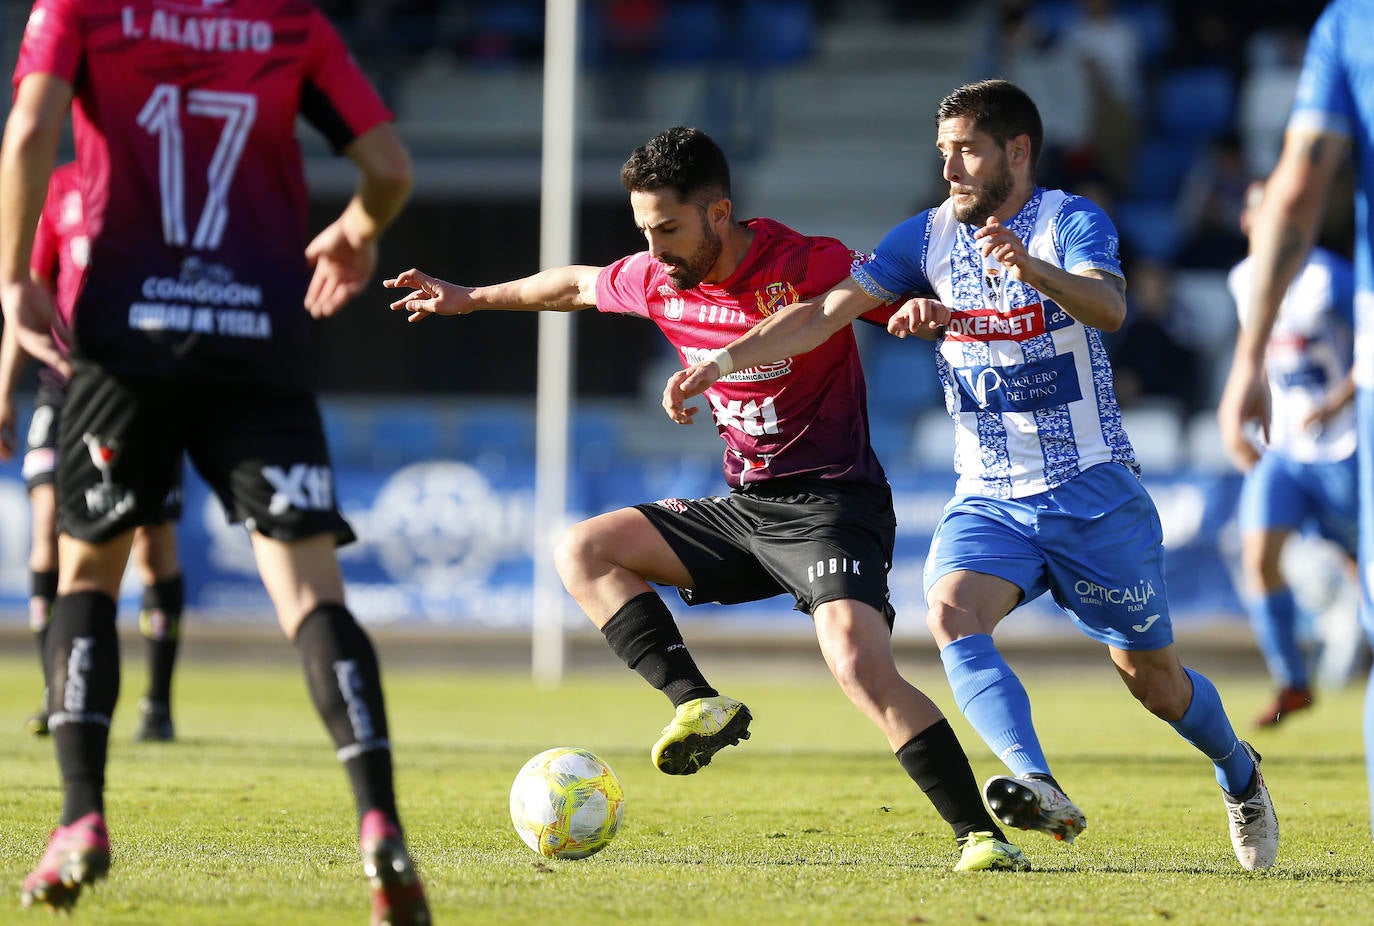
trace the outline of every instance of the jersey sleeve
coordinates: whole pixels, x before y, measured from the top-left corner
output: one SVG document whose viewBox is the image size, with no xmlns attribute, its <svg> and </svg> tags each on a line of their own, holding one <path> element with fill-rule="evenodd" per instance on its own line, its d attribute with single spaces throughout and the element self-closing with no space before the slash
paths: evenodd
<svg viewBox="0 0 1374 926">
<path fill-rule="evenodd" d="M 301 93 L 301 115 L 323 135 L 335 152 L 340 152 L 356 138 L 382 123 L 392 121 L 392 115 L 334 27 L 317 9 L 310 19 L 311 37 L 308 67 Z"/>
<path fill-rule="evenodd" d="M 906 295 L 916 293 L 929 293 L 934 290 L 923 268 L 929 243 L 928 231 L 933 210 L 928 210 L 901 223 L 886 234 L 869 260 L 851 266 L 850 274 L 857 284 L 871 296 L 887 303 L 900 303 Z"/>
<path fill-rule="evenodd" d="M 1348 137 L 1352 137 L 1352 127 L 1357 123 L 1355 105 L 1340 49 L 1340 38 L 1343 27 L 1342 5 L 1333 3 L 1326 8 L 1311 31 L 1287 129 L 1306 129 L 1332 132 Z"/>
<path fill-rule="evenodd" d="M 599 311 L 607 313 L 631 314 L 648 317 L 648 287 L 652 262 L 647 252 L 640 252 L 620 259 L 602 269 L 598 274 L 596 286 L 596 304 Z"/>
<path fill-rule="evenodd" d="M 82 42 L 74 0 L 37 0 L 30 14 L 23 35 L 11 86 L 16 91 L 24 78 L 34 73 L 50 74 L 73 84 L 80 66 Z"/>
<path fill-rule="evenodd" d="M 1074 197 L 1067 201 L 1056 221 L 1055 239 L 1063 268 L 1070 273 L 1077 274 L 1090 269 L 1100 270 L 1124 278 L 1120 263 L 1118 232 L 1111 220 L 1103 210 L 1090 200 L 1082 197 Z"/>
</svg>

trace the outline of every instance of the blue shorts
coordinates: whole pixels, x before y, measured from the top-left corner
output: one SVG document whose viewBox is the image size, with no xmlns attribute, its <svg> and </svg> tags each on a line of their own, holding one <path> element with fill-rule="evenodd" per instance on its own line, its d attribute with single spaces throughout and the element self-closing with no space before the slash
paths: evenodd
<svg viewBox="0 0 1374 926">
<path fill-rule="evenodd" d="M 1324 537 L 1338 544 L 1352 559 L 1357 555 L 1358 545 L 1358 472 L 1355 454 L 1342 461 L 1321 463 L 1299 462 L 1278 453 L 1270 452 L 1263 455 L 1257 464 L 1245 478 L 1239 503 L 1238 522 L 1242 533 L 1264 530 L 1299 530 L 1310 523 Z"/>
<path fill-rule="evenodd" d="M 1123 650 L 1155 650 L 1173 643 L 1165 583 L 1162 528 L 1154 503 L 1136 476 L 1121 464 L 1105 463 L 1093 467 L 1053 490 L 1015 500 L 970 495 L 955 497 L 945 508 L 923 570 L 926 596 L 937 580 L 951 572 L 966 570 L 997 576 L 1019 586 L 1025 603 L 1048 591 L 1086 635 L 1099 642 Z"/>
</svg>

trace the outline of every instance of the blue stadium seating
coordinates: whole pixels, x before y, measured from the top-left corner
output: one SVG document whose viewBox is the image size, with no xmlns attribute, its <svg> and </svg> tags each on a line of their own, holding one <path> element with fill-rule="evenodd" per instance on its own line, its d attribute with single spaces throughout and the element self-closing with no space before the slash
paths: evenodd
<svg viewBox="0 0 1374 926">
<path fill-rule="evenodd" d="M 1185 176 L 1202 150 L 1200 146 L 1191 140 L 1171 137 L 1158 137 L 1145 140 L 1140 146 L 1135 158 L 1135 174 L 1132 184 L 1132 194 L 1138 198 L 1173 202 L 1177 196 Z"/>
<path fill-rule="evenodd" d="M 1112 217 L 1122 238 L 1122 250 L 1125 257 L 1139 256 L 1169 262 L 1177 256 L 1181 236 L 1172 203 L 1166 201 L 1137 199 L 1124 201 L 1118 204 L 1113 211 Z"/>
<path fill-rule="evenodd" d="M 1155 88 L 1155 124 L 1162 134 L 1170 139 L 1199 141 L 1217 137 L 1233 126 L 1236 106 L 1236 88 L 1234 79 L 1228 70 L 1221 66 L 1201 66 L 1173 69 L 1162 74 Z"/>
</svg>

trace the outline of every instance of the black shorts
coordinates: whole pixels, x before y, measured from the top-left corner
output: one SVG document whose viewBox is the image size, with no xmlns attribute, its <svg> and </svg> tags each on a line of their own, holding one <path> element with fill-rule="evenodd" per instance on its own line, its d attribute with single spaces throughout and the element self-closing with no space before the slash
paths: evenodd
<svg viewBox="0 0 1374 926">
<path fill-rule="evenodd" d="M 59 530 L 82 540 L 100 543 L 136 526 L 162 523 L 163 501 L 179 483 L 184 453 L 224 505 L 229 519 L 271 538 L 288 541 L 329 533 L 342 545 L 355 537 L 337 508 L 331 467 L 317 402 L 310 391 L 246 384 L 228 384 L 181 379 L 128 377 L 112 374 L 90 364 L 78 363 L 59 426 L 57 480 Z"/>
<path fill-rule="evenodd" d="M 57 466 L 59 430 L 62 410 L 67 400 L 67 383 L 42 377 L 35 395 L 34 408 L 26 439 L 26 449 L 22 470 L 28 492 L 40 486 L 54 484 Z M 180 519 L 183 501 L 182 470 L 178 467 L 175 474 L 175 480 L 164 499 L 160 516 L 153 524 L 171 523 Z"/>
<path fill-rule="evenodd" d="M 858 600 L 878 609 L 891 628 L 895 613 L 890 601 L 887 578 L 893 555 L 896 526 L 890 487 L 881 485 L 809 479 L 786 479 L 723 496 L 688 500 L 671 498 L 639 506 L 676 553 L 692 577 L 693 587 L 678 590 L 686 604 L 714 603 L 729 604 L 758 600 L 784 593 L 794 596 L 797 610 L 811 614 L 817 605 L 834 600 Z"/>
</svg>

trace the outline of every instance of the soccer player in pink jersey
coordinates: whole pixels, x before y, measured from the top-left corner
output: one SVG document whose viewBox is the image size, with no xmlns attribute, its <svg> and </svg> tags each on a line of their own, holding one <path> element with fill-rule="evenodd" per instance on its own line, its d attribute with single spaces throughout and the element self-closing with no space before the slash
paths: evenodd
<svg viewBox="0 0 1374 926">
<path fill-rule="evenodd" d="M 989 805 L 1004 823 L 1071 842 L 1086 828 L 1087 818 L 1056 781 L 1034 725 L 1028 693 L 993 641 L 993 631 L 1019 607 L 1046 592 L 1088 638 L 1102 644 L 1132 696 L 1209 760 L 1221 791 L 1236 860 L 1248 871 L 1273 866 L 1280 845 L 1277 816 L 1254 749 L 1236 735 L 1214 683 L 1182 662 L 1174 643 L 1163 568 L 1162 527 L 1121 422 L 1101 331 L 1119 329 L 1126 307 L 1115 229 L 1101 208 L 1083 197 L 1038 186 L 1034 177 L 1044 133 L 1038 107 L 1020 87 L 994 78 L 957 87 L 937 105 L 935 135 L 949 194 L 940 205 L 919 212 L 887 233 L 871 257 L 829 291 L 782 308 L 713 355 L 669 377 L 662 403 L 671 420 L 688 423 L 684 403 L 733 370 L 799 357 L 882 305 L 903 302 L 888 321 L 889 332 L 937 340 L 937 367 L 955 431 L 956 489 L 936 528 L 923 572 L 927 621 L 959 709 L 1009 771 L 984 784 Z"/>
<path fill-rule="evenodd" d="M 750 709 L 712 687 L 694 661 L 667 606 L 650 585 L 674 586 L 686 603 L 740 603 L 790 593 L 798 609 L 812 616 L 823 657 L 848 698 L 881 729 L 899 762 L 950 825 L 962 850 L 956 870 L 1027 869 L 1029 863 L 987 814 L 965 753 L 937 707 L 898 673 L 890 644 L 893 616 L 887 582 L 896 532 L 890 486 L 870 444 L 864 381 L 854 335 L 847 327 L 815 350 L 782 363 L 735 371 L 708 392 L 717 429 L 726 446 L 724 468 L 729 494 L 705 499 L 671 498 L 605 513 L 570 527 L 559 544 L 556 564 L 564 584 L 621 659 L 673 702 L 676 714 L 650 752 L 653 763 L 666 774 L 694 774 L 720 750 L 749 736 Z M 784 304 L 822 292 L 846 277 L 856 256 L 835 238 L 807 237 L 765 217 L 738 222 L 732 214 L 729 164 L 717 145 L 701 131 L 680 127 L 667 130 L 633 152 L 620 173 L 648 249 L 604 266 L 569 266 L 490 286 L 461 287 L 412 268 L 383 284 L 412 291 L 390 306 L 413 320 L 492 309 L 573 311 L 590 308 L 645 317 L 658 326 L 686 364 L 710 355 Z"/>
<path fill-rule="evenodd" d="M 247 526 L 260 574 L 284 630 L 300 653 L 309 691 L 350 780 L 360 821 L 359 846 L 371 888 L 373 923 L 429 923 L 424 893 L 404 841 L 396 808 L 388 727 L 378 662 L 372 643 L 347 606 L 335 547 L 354 538 L 338 507 L 310 369 L 310 318 L 332 316 L 369 281 L 375 269 L 377 240 L 408 199 L 413 170 L 388 111 L 325 16 L 308 0 L 246 0 L 192 5 L 180 0 L 36 0 L 24 34 L 14 75 L 14 101 L 0 147 L 0 303 L 26 352 L 72 376 L 58 440 L 59 581 L 49 633 L 50 723 L 65 794 L 59 825 L 22 891 L 24 903 L 68 908 L 111 864 L 103 789 L 109 729 L 119 687 L 115 600 L 136 526 L 155 522 L 185 454 L 220 498 L 230 518 Z M 70 361 L 53 344 L 53 299 L 29 274 L 32 245 L 63 124 L 70 110 L 90 247 L 89 262 L 72 310 Z M 360 172 L 355 194 L 339 217 L 310 240 L 304 172 L 295 130 L 298 116 L 315 126 Z"/>
<path fill-rule="evenodd" d="M 148 642 L 148 689 L 139 704 L 141 717 L 137 740 L 170 741 L 175 735 L 170 703 L 184 597 L 175 528 L 181 509 L 181 486 L 179 481 L 167 495 L 162 523 L 139 526 L 135 534 L 131 558 L 144 586 L 139 628 Z M 57 515 L 54 482 L 58 422 L 66 400 L 67 380 L 58 372 L 46 366 L 41 372 L 21 470 L 30 498 L 31 517 L 30 584 L 30 626 L 35 635 L 45 682 L 44 704 L 26 722 L 33 735 L 48 735 L 46 639 L 57 583 Z M 87 262 L 89 246 L 81 204 L 77 163 L 71 161 L 54 170 L 36 235 L 31 272 L 52 289 L 60 331 L 70 326 L 71 310 Z M 0 459 L 11 460 L 16 448 L 14 391 L 26 360 L 12 328 L 7 326 L 0 338 Z"/>
</svg>

